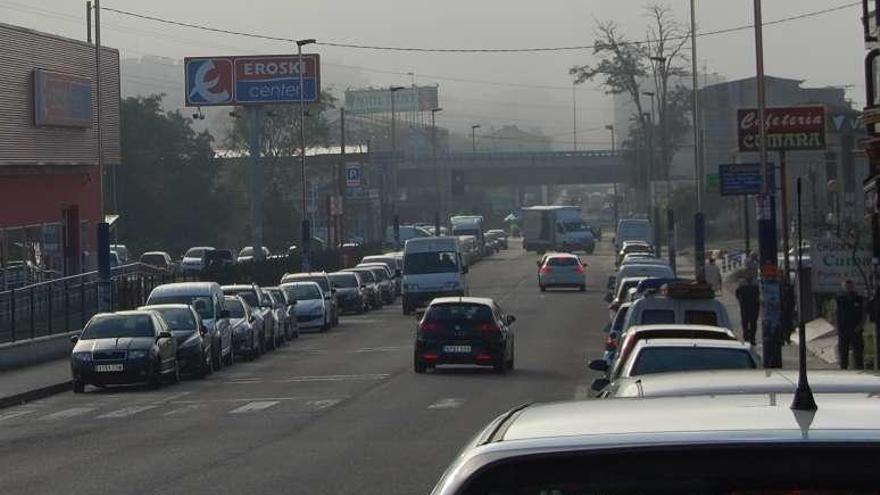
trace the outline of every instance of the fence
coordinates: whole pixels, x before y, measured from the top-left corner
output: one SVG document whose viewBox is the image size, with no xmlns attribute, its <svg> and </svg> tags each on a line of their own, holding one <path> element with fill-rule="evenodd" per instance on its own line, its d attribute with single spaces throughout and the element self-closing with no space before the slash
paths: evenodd
<svg viewBox="0 0 880 495">
<path fill-rule="evenodd" d="M 61 278 L 0 292 L 0 344 L 78 330 L 98 311 L 98 282 L 97 271 Z M 110 304 L 113 311 L 132 309 L 142 305 L 154 287 L 166 283 L 185 281 L 215 281 L 221 284 L 250 283 L 267 286 L 277 285 L 284 273 L 299 271 L 301 256 L 293 255 L 253 262 L 209 268 L 198 274 L 172 273 L 146 264 L 136 263 L 113 268 L 111 272 Z M 334 271 L 343 267 L 343 263 L 351 265 L 366 255 L 381 252 L 380 246 L 361 246 L 344 251 L 325 251 L 313 253 L 311 266 L 317 271 Z"/>
</svg>

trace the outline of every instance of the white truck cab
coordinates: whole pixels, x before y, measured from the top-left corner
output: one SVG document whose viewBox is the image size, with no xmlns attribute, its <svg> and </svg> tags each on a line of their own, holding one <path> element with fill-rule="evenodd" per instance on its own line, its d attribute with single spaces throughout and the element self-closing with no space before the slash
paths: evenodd
<svg viewBox="0 0 880 495">
<path fill-rule="evenodd" d="M 462 250 L 458 238 L 449 236 L 415 238 L 407 241 L 404 248 L 402 305 L 404 314 L 410 314 L 415 308 L 427 305 L 433 298 L 451 296 L 468 296 L 468 288 L 466 276 L 468 268 L 463 259 Z"/>
</svg>

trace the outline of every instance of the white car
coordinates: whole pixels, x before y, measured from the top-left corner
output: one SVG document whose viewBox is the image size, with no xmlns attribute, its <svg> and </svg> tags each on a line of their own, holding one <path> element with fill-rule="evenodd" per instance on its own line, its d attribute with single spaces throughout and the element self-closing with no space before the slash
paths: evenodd
<svg viewBox="0 0 880 495">
<path fill-rule="evenodd" d="M 732 340 L 658 338 L 638 341 L 621 369 L 619 376 L 623 378 L 657 373 L 725 369 L 756 369 L 758 361 L 749 344 Z"/>
<path fill-rule="evenodd" d="M 184 255 L 180 264 L 180 271 L 184 273 L 199 273 L 205 268 L 206 262 L 206 253 L 215 249 L 214 247 L 202 246 L 190 248 Z"/>
<path fill-rule="evenodd" d="M 316 328 L 323 332 L 330 328 L 330 317 L 324 295 L 322 290 L 318 283 L 310 281 L 304 281 L 302 282 L 292 282 L 281 284 L 279 287 L 287 293 L 295 296 L 296 304 L 294 307 L 298 326 L 300 330 L 311 329 Z"/>
</svg>

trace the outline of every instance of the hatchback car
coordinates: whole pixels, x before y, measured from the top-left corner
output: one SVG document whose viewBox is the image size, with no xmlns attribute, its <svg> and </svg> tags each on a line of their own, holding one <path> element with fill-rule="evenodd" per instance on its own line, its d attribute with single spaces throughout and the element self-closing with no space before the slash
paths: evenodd
<svg viewBox="0 0 880 495">
<path fill-rule="evenodd" d="M 514 336 L 511 325 L 515 320 L 515 316 L 506 314 L 494 300 L 486 298 L 466 297 L 445 297 L 434 299 L 427 308 L 417 327 L 414 358 L 414 369 L 416 373 L 424 373 L 427 369 L 446 364 L 464 364 L 486 366 L 492 366 L 497 373 L 504 373 L 514 368 L 515 349 Z"/>
<path fill-rule="evenodd" d="M 556 253 L 546 257 L 538 272 L 538 286 L 543 293 L 548 287 L 575 287 L 584 292 L 586 288 L 586 278 L 584 265 L 579 258 L 575 255 L 563 253 Z"/>
<path fill-rule="evenodd" d="M 200 317 L 191 306 L 183 304 L 165 304 L 139 307 L 138 310 L 150 310 L 158 312 L 166 322 L 177 343 L 177 358 L 179 366 L 182 372 L 191 373 L 203 379 L 214 371 L 213 362 L 212 337 L 202 323 Z"/>
<path fill-rule="evenodd" d="M 360 275 L 356 272 L 337 272 L 328 274 L 331 281 L 332 287 L 336 289 L 337 299 L 340 306 L 340 311 L 359 314 L 364 312 L 368 306 L 368 302 L 365 295 L 366 287 L 361 281 Z"/>
<path fill-rule="evenodd" d="M 316 282 L 308 281 L 302 282 L 290 282 L 282 284 L 279 287 L 287 293 L 295 298 L 297 302 L 295 310 L 298 325 L 301 330 L 318 328 L 322 332 L 327 330 L 331 327 L 330 318 L 330 314 L 328 309 L 326 300 L 320 286 Z"/>
<path fill-rule="evenodd" d="M 244 284 L 222 286 L 221 289 L 225 295 L 238 295 L 251 307 L 254 312 L 259 314 L 263 324 L 263 329 L 264 347 L 267 349 L 275 349 L 276 333 L 280 331 L 280 327 L 277 321 L 274 312 L 274 308 L 268 296 L 255 284 L 248 285 Z"/>
<path fill-rule="evenodd" d="M 333 289 L 328 276 L 326 272 L 316 272 L 285 274 L 282 278 L 281 283 L 311 281 L 316 282 L 320 287 L 325 300 L 325 305 L 329 314 L 331 327 L 339 324 L 339 313 L 338 302 L 335 291 Z"/>
<path fill-rule="evenodd" d="M 176 266 L 171 257 L 167 252 L 161 251 L 150 251 L 142 254 L 139 261 L 144 264 L 150 265 L 169 272 L 175 271 Z"/>
<path fill-rule="evenodd" d="M 225 296 L 224 300 L 229 312 L 233 335 L 233 343 L 236 355 L 244 357 L 250 360 L 254 360 L 265 352 L 265 339 L 262 319 L 257 317 L 256 313 L 241 296 Z"/>
<path fill-rule="evenodd" d="M 74 393 L 82 393 L 88 384 L 101 386 L 147 382 L 154 387 L 160 386 L 163 378 L 167 377 L 176 382 L 180 380 L 176 340 L 161 315 L 154 311 L 125 311 L 114 313 L 100 313 L 92 317 L 79 335 L 71 338 L 74 346 L 71 356 L 71 370 Z"/>
<path fill-rule="evenodd" d="M 357 273 L 361 280 L 364 289 L 364 293 L 368 306 L 372 309 L 377 309 L 383 307 L 383 299 L 381 290 L 377 276 L 374 271 L 366 268 L 351 268 L 342 270 L 342 272 L 350 272 Z"/>
<path fill-rule="evenodd" d="M 213 251 L 215 247 L 200 246 L 190 248 L 184 255 L 180 262 L 179 269 L 183 274 L 194 274 L 199 273 L 206 267 L 207 261 L 206 256 L 209 251 Z"/>
<path fill-rule="evenodd" d="M 355 268 L 361 268 L 368 269 L 373 272 L 377 280 L 381 295 L 384 303 L 391 304 L 395 301 L 397 291 L 396 284 L 391 271 L 385 264 L 374 263 L 358 264 Z"/>
<path fill-rule="evenodd" d="M 274 303 L 276 318 L 279 322 L 283 322 L 282 325 L 283 330 L 278 337 L 278 346 L 289 340 L 294 339 L 299 337 L 298 326 L 296 322 L 295 310 L 296 300 L 290 298 L 282 291 L 277 287 L 263 287 L 262 290 L 270 296 Z"/>
</svg>

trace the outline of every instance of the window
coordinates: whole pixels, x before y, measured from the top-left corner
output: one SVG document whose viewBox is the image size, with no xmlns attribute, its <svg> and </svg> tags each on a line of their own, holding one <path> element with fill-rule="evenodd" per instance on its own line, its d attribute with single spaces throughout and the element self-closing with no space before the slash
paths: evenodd
<svg viewBox="0 0 880 495">
<path fill-rule="evenodd" d="M 348 274 L 335 274 L 329 275 L 331 283 L 334 288 L 358 288 L 358 282 L 357 275 L 350 273 Z"/>
<path fill-rule="evenodd" d="M 718 326 L 718 321 L 717 314 L 715 311 L 707 310 L 689 310 L 685 312 L 684 319 L 684 323 L 687 324 L 705 325 Z"/>
<path fill-rule="evenodd" d="M 733 349 L 698 347 L 651 347 L 643 349 L 638 355 L 629 376 L 666 372 L 726 369 L 748 369 L 755 368 L 755 364 L 750 355 L 743 350 Z"/>
<path fill-rule="evenodd" d="M 490 321 L 493 319 L 492 314 L 492 310 L 487 306 L 479 304 L 441 304 L 431 306 L 428 311 L 425 317 L 425 321 L 452 321 L 459 320 L 482 321 Z"/>
<path fill-rule="evenodd" d="M 404 273 L 410 275 L 457 272 L 459 268 L 457 260 L 457 253 L 454 251 L 438 251 L 440 252 L 410 253 L 406 255 L 404 263 Z"/>
<path fill-rule="evenodd" d="M 152 305 L 167 304 L 186 304 L 192 306 L 203 320 L 214 318 L 214 308 L 213 299 L 209 296 L 189 296 L 182 295 L 178 296 L 170 296 L 150 298 L 148 302 Z"/>
<path fill-rule="evenodd" d="M 568 267 L 577 266 L 580 264 L 578 260 L 572 257 L 555 257 L 549 259 L 547 264 L 551 266 L 566 266 Z"/>
<path fill-rule="evenodd" d="M 167 325 L 170 329 L 175 331 L 184 330 L 195 330 L 197 325 L 192 313 L 189 309 L 179 308 L 160 308 L 153 310 L 161 314 Z"/>
<path fill-rule="evenodd" d="M 80 340 L 86 340 L 112 338 L 122 338 L 129 337 L 133 338 L 144 337 L 154 337 L 155 335 L 152 318 L 146 314 L 140 314 L 130 315 L 110 315 L 100 316 L 92 319 L 83 331 Z"/>
<path fill-rule="evenodd" d="M 245 318 L 245 309 L 243 304 L 239 300 L 235 299 L 226 299 L 225 302 L 226 307 L 230 314 L 230 318 Z"/>
<path fill-rule="evenodd" d="M 675 314 L 673 310 L 649 309 L 643 311 L 640 324 L 642 325 L 657 324 L 667 324 L 675 322 Z"/>
<path fill-rule="evenodd" d="M 314 300 L 322 298 L 320 290 L 316 285 L 310 284 L 293 284 L 295 285 L 283 286 L 284 290 L 290 294 L 292 294 L 297 301 L 308 300 Z"/>
</svg>

